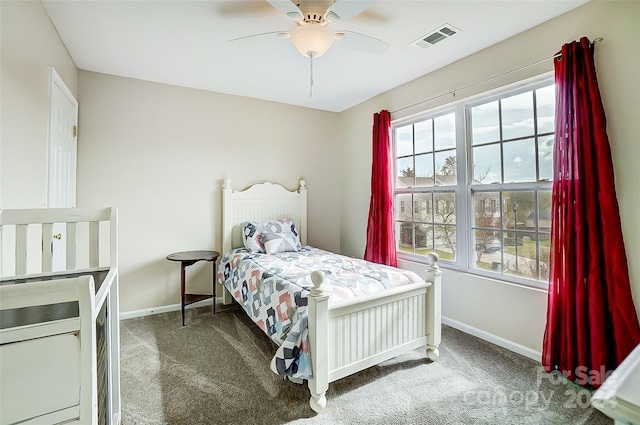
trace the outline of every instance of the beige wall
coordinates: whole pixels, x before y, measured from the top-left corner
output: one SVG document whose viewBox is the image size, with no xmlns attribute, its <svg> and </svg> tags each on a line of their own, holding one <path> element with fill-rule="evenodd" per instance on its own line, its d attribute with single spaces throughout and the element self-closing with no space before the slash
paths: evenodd
<svg viewBox="0 0 640 425">
<path fill-rule="evenodd" d="M 0 88 L 0 206 L 4 208 L 42 207 L 46 201 L 50 75 L 50 67 L 54 67 L 72 93 L 76 94 L 77 70 L 44 9 L 39 1 L 9 1 L 1 0 L 0 5 L 1 23 Z"/>
<path fill-rule="evenodd" d="M 338 178 L 331 172 L 338 145 L 337 114 L 240 97 L 183 88 L 89 72 L 80 70 L 78 84 L 80 111 L 79 133 L 78 206 L 118 206 L 120 221 L 120 243 L 121 307 L 124 312 L 179 303 L 179 264 L 164 260 L 167 254 L 177 251 L 200 249 L 221 250 L 221 180 L 230 177 L 233 188 L 242 189 L 266 179 L 282 183 L 290 189 L 297 189 L 300 177 L 305 178 L 309 192 L 309 243 L 332 250 L 339 250 L 339 212 L 337 198 Z M 210 283 L 209 263 L 200 263 L 186 270 L 192 290 L 206 290 Z"/>
<path fill-rule="evenodd" d="M 344 254 L 360 256 L 364 253 L 370 184 L 372 114 L 382 109 L 396 110 L 547 58 L 558 52 L 564 43 L 586 36 L 592 39 L 603 36 L 604 42 L 596 47 L 596 65 L 601 92 L 608 121 L 608 132 L 613 155 L 618 198 L 636 308 L 640 315 L 640 224 L 638 220 L 640 168 L 637 164 L 640 153 L 640 105 L 640 50 L 637 44 L 640 39 L 640 2 L 593 1 L 579 8 L 446 67 L 388 92 L 342 113 L 340 117 L 345 143 L 342 154 L 349 162 L 345 169 L 355 178 L 343 179 L 346 185 L 341 198 L 341 249 Z M 546 316 L 546 292 L 511 285 L 446 269 L 443 287 L 443 315 L 459 323 L 513 342 L 534 351 L 540 352 Z M 547 62 L 470 89 L 456 92 L 456 100 L 552 70 L 552 61 Z M 446 96 L 391 115 L 394 119 L 451 102 L 452 96 Z M 424 266 L 403 262 L 402 266 L 421 271 Z"/>
</svg>

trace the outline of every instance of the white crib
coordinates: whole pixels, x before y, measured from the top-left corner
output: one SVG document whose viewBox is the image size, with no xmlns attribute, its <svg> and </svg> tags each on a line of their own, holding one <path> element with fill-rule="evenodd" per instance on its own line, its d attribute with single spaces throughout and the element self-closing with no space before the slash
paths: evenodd
<svg viewBox="0 0 640 425">
<path fill-rule="evenodd" d="M 58 424 L 62 423 L 95 424 L 120 424 L 118 265 L 117 210 L 112 208 L 96 209 L 28 209 L 0 210 L 0 398 L 0 424 Z"/>
</svg>

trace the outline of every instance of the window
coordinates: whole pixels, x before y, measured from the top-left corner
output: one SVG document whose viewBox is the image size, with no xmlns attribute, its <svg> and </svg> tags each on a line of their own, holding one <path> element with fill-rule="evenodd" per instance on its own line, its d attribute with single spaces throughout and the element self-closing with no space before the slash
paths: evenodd
<svg viewBox="0 0 640 425">
<path fill-rule="evenodd" d="M 414 205 L 413 212 L 396 208 L 396 239 L 397 251 L 412 255 L 423 256 L 434 250 L 444 259 L 456 261 L 456 223 L 455 202 L 457 182 L 456 124 L 454 111 L 441 112 L 415 122 L 396 127 L 394 133 L 396 156 L 396 173 L 395 182 L 396 196 L 395 205 Z"/>
<path fill-rule="evenodd" d="M 469 272 L 537 286 L 548 281 L 551 194 L 555 114 L 555 87 L 552 80 L 547 80 L 457 103 L 442 111 L 428 111 L 413 118 L 392 123 L 396 159 L 395 205 L 413 205 L 413 210 L 395 207 L 397 250 L 399 257 L 422 261 L 428 252 L 437 251 L 444 263 Z"/>
</svg>

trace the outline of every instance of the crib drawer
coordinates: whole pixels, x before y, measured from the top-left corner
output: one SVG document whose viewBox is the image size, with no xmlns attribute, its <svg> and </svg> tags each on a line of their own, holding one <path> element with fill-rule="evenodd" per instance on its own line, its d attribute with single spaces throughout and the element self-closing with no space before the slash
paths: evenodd
<svg viewBox="0 0 640 425">
<path fill-rule="evenodd" d="M 0 424 L 10 424 L 49 414 L 48 420 L 52 423 L 61 422 L 78 417 L 80 394 L 79 390 L 80 376 L 80 341 L 75 332 L 0 345 L 0 399 L 2 399 L 2 408 L 0 412 Z"/>
</svg>

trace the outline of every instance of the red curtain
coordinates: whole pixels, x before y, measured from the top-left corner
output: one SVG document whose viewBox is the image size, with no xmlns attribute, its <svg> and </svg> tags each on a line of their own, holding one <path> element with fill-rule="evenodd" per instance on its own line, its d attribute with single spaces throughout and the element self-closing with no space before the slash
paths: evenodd
<svg viewBox="0 0 640 425">
<path fill-rule="evenodd" d="M 366 245 L 364 259 L 370 261 L 393 266 L 397 266 L 394 233 L 393 208 L 393 186 L 392 182 L 393 174 L 390 114 L 386 109 L 374 114 L 373 133 L 373 156 L 371 182 L 371 193 Z"/>
<path fill-rule="evenodd" d="M 546 371 L 558 370 L 570 380 L 579 384 L 596 388 L 600 386 L 609 372 L 616 368 L 640 341 L 640 328 L 632 298 L 626 257 L 615 189 L 612 159 L 606 129 L 606 120 L 596 78 L 593 49 L 587 37 L 562 46 L 561 56 L 555 60 L 556 106 L 556 130 L 552 208 L 551 248 L 547 319 L 543 345 L 542 363 Z"/>
</svg>

